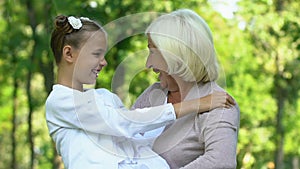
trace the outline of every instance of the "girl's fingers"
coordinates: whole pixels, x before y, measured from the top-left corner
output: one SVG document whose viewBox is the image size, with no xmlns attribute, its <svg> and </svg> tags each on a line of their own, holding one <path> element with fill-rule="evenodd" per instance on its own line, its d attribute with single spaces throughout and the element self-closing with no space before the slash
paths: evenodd
<svg viewBox="0 0 300 169">
<path fill-rule="evenodd" d="M 233 98 L 232 99 L 232 95 L 231 97 L 227 92 L 226 95 L 226 101 L 227 99 L 226 104 L 228 101 L 231 105 L 235 105 L 235 102 Z"/>
<path fill-rule="evenodd" d="M 212 97 L 211 108 L 222 107 L 229 108 L 235 105 L 236 104 L 232 96 L 231 96 L 226 92 L 225 92 L 216 91 L 212 93 Z"/>
</svg>

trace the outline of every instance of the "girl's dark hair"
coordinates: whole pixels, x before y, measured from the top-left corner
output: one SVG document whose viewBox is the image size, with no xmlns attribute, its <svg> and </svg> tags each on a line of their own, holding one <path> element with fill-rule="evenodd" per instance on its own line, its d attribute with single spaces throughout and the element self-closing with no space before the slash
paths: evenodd
<svg viewBox="0 0 300 169">
<path fill-rule="evenodd" d="M 60 15 L 55 18 L 54 23 L 54 29 L 52 33 L 51 40 L 51 48 L 55 58 L 56 64 L 59 64 L 61 60 L 62 54 L 62 50 L 65 45 L 69 45 L 73 47 L 78 48 L 89 38 L 89 32 L 101 31 L 105 33 L 105 31 L 99 24 L 92 20 L 87 19 L 87 18 L 83 19 L 79 18 L 82 23 L 82 27 L 79 29 L 74 29 L 68 21 L 68 17 L 63 15 Z"/>
</svg>

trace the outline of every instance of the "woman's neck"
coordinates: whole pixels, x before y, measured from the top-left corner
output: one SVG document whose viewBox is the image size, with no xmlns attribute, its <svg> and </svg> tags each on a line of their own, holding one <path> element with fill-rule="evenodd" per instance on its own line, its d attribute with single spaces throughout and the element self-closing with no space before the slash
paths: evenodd
<svg viewBox="0 0 300 169">
<path fill-rule="evenodd" d="M 178 103 L 183 101 L 188 94 L 190 90 L 195 84 L 194 82 L 189 82 L 178 80 L 177 81 L 177 82 L 179 89 L 178 91 L 169 91 L 168 94 L 168 103 L 174 103 L 172 104 Z"/>
<path fill-rule="evenodd" d="M 166 102 L 174 104 L 181 102 L 181 96 L 180 91 L 169 91 L 168 94 L 168 98 L 167 96 L 168 101 Z"/>
</svg>

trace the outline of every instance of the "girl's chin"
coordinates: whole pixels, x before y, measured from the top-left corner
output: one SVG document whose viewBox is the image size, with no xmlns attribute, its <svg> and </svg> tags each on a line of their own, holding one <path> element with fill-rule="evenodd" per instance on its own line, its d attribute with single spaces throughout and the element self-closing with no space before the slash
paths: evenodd
<svg viewBox="0 0 300 169">
<path fill-rule="evenodd" d="M 94 79 L 92 79 L 86 82 L 85 84 L 89 85 L 93 85 L 96 84 L 96 78 Z"/>
</svg>

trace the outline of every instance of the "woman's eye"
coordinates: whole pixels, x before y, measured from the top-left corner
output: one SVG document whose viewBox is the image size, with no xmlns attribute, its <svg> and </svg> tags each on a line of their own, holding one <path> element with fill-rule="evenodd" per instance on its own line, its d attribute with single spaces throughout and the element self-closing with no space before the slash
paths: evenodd
<svg viewBox="0 0 300 169">
<path fill-rule="evenodd" d="M 154 51 L 150 49 L 149 48 L 149 53 L 152 54 L 154 53 Z"/>
</svg>

